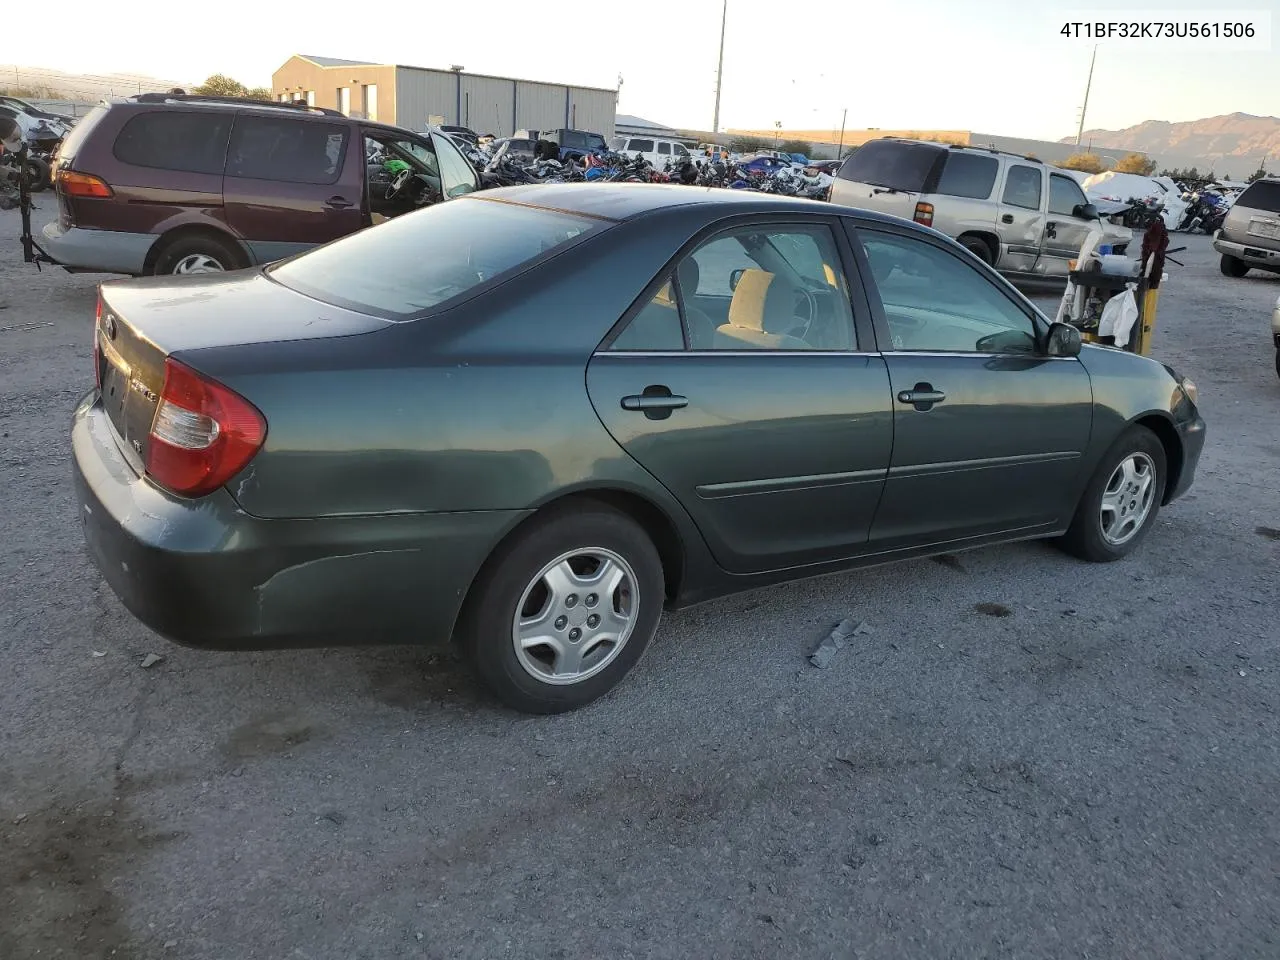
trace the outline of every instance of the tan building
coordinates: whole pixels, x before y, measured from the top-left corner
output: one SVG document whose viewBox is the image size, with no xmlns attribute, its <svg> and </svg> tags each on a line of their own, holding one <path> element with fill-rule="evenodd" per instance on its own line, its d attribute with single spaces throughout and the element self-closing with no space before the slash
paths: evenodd
<svg viewBox="0 0 1280 960">
<path fill-rule="evenodd" d="M 280 100 L 304 100 L 309 104 L 418 131 L 431 123 L 468 127 L 483 135 L 510 136 L 520 129 L 552 130 L 562 128 L 580 129 L 601 134 L 607 139 L 614 135 L 617 90 L 540 82 L 465 73 L 460 69 L 443 70 L 296 54 L 272 75 L 272 94 Z"/>
</svg>

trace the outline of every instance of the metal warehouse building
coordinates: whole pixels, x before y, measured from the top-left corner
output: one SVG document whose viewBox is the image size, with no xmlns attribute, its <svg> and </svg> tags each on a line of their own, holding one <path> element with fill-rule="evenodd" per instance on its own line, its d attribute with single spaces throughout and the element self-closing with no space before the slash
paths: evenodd
<svg viewBox="0 0 1280 960">
<path fill-rule="evenodd" d="M 550 130 L 565 127 L 600 133 L 607 139 L 614 135 L 617 90 L 469 74 L 459 69 L 443 70 L 296 54 L 272 75 L 273 94 L 281 100 L 303 99 L 315 106 L 340 110 L 344 113 L 420 131 L 430 123 L 466 126 L 483 135 L 510 136 L 520 129 Z"/>
</svg>

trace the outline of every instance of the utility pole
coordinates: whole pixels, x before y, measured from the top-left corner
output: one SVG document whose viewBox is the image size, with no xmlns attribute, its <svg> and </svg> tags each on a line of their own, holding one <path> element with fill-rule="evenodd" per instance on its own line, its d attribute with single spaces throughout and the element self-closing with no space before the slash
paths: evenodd
<svg viewBox="0 0 1280 960">
<path fill-rule="evenodd" d="M 713 134 L 719 134 L 720 111 L 725 35 L 725 30 L 727 19 L 727 0 L 723 0 L 722 23 L 715 93 L 715 100 L 713 124 Z"/>
<path fill-rule="evenodd" d="M 847 114 L 847 107 L 843 109 L 837 160 L 843 159 L 843 144 L 845 133 Z"/>
<path fill-rule="evenodd" d="M 1087 106 L 1096 56 L 1097 45 L 1095 44 L 1091 58 L 1090 66 L 1080 118 L 1076 142 L 1076 146 L 1079 146 L 1083 135 Z"/>
</svg>

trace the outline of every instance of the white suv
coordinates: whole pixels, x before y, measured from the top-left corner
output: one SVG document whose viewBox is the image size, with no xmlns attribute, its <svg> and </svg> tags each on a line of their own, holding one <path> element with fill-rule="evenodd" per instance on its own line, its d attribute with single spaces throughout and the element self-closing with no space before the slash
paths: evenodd
<svg viewBox="0 0 1280 960">
<path fill-rule="evenodd" d="M 648 137 L 616 137 L 612 144 L 615 151 L 630 157 L 639 154 L 655 168 L 661 172 L 669 162 L 677 163 L 694 158 L 685 145 L 675 140 L 659 139 Z"/>
</svg>

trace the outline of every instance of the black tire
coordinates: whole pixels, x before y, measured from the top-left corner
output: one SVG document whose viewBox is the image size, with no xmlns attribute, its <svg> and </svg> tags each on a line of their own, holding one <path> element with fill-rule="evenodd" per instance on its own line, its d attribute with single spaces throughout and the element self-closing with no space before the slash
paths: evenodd
<svg viewBox="0 0 1280 960">
<path fill-rule="evenodd" d="M 1224 254 L 1221 258 L 1220 265 L 1221 273 L 1226 276 L 1234 278 L 1240 278 L 1245 276 L 1248 272 L 1250 268 L 1246 262 L 1236 257 Z"/>
<path fill-rule="evenodd" d="M 959 243 L 985 264 L 993 265 L 993 255 L 990 247 L 984 239 L 974 236 L 963 236 L 958 239 Z"/>
<path fill-rule="evenodd" d="M 39 192 L 48 188 L 50 184 L 50 165 L 42 159 L 37 157 L 28 157 L 27 162 L 27 168 L 31 192 Z"/>
<path fill-rule="evenodd" d="M 1070 554 L 1089 562 L 1111 562 L 1127 556 L 1144 540 L 1158 516 L 1168 477 L 1166 453 L 1158 437 L 1150 429 L 1135 425 L 1124 432 L 1101 459 L 1081 498 L 1071 525 L 1059 544 Z M 1150 505 L 1136 530 L 1121 543 L 1116 543 L 1106 537 L 1103 530 L 1103 496 L 1121 465 L 1131 457 L 1145 458 L 1154 472 L 1150 485 Z"/>
<path fill-rule="evenodd" d="M 157 256 L 152 269 L 153 275 L 165 275 L 174 274 L 186 263 L 194 262 L 196 258 L 204 257 L 216 263 L 223 271 L 239 269 L 249 266 L 243 253 L 231 242 L 207 235 L 190 235 L 168 242 Z"/>
<path fill-rule="evenodd" d="M 510 708 L 533 714 L 553 714 L 577 709 L 601 697 L 616 685 L 639 660 L 655 634 L 661 617 L 666 590 L 660 556 L 646 532 L 626 515 L 602 505 L 551 510 L 530 520 L 486 562 L 471 590 L 459 627 L 459 640 L 476 673 L 493 694 Z M 518 606 L 530 590 L 525 609 L 540 602 L 539 574 L 546 565 L 578 550 L 583 557 L 592 549 L 605 550 L 622 559 L 634 575 L 635 590 L 620 595 L 634 600 L 630 632 L 612 655 L 603 643 L 589 649 L 602 659 L 598 671 L 572 682 L 550 682 L 535 675 L 517 653 L 514 627 Z M 582 616 L 593 595 L 587 592 L 570 611 L 567 601 L 560 609 L 576 618 Z M 547 620 L 547 631 L 569 639 L 573 624 Z M 526 661 L 550 653 L 550 647 L 540 647 L 524 653 Z M 589 608 L 604 611 L 606 598 L 601 597 Z M 582 634 L 584 647 L 590 639 L 589 631 Z"/>
</svg>

